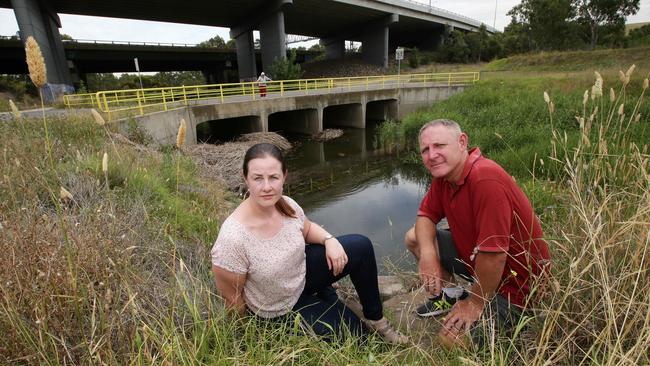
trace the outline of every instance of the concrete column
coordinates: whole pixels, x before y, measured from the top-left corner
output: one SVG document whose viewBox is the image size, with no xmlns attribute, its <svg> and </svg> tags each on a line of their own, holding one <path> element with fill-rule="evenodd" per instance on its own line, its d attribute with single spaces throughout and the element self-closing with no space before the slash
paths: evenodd
<svg viewBox="0 0 650 366">
<path fill-rule="evenodd" d="M 320 43 L 324 48 L 325 46 L 325 51 L 326 59 L 340 59 L 344 57 L 345 51 L 345 40 L 338 38 L 321 38 Z"/>
<path fill-rule="evenodd" d="M 382 67 L 388 67 L 389 37 L 389 25 L 398 21 L 398 14 L 392 14 L 379 22 L 368 26 L 362 36 L 362 56 L 364 61 L 375 64 L 382 65 Z"/>
<path fill-rule="evenodd" d="M 260 26 L 260 37 L 262 57 L 262 64 L 264 69 L 268 70 L 276 59 L 286 58 L 286 36 L 284 24 L 284 14 L 282 10 L 277 10 L 261 21 Z"/>
<path fill-rule="evenodd" d="M 57 14 L 47 8 L 47 4 L 37 0 L 11 0 L 11 4 L 14 10 L 20 32 L 21 40 L 25 43 L 28 37 L 32 36 L 38 43 L 44 58 L 47 70 L 47 83 L 44 87 L 44 98 L 49 101 L 57 100 L 62 94 L 67 93 L 74 92 L 71 75 L 69 71 L 65 53 L 58 29 L 60 26 L 60 20 Z"/>
<path fill-rule="evenodd" d="M 257 77 L 256 62 L 253 37 L 253 30 L 242 31 L 241 33 L 234 30 L 230 30 L 230 37 L 235 39 L 237 56 L 239 79 L 241 81 L 247 81 Z"/>
</svg>

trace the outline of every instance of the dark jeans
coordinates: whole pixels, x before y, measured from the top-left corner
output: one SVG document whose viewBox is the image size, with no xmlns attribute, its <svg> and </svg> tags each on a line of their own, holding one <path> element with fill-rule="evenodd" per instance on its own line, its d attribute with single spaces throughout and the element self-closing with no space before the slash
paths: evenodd
<svg viewBox="0 0 650 366">
<path fill-rule="evenodd" d="M 509 333 L 514 329 L 524 315 L 530 315 L 518 306 L 510 303 L 506 298 L 498 293 L 486 306 L 484 310 L 483 317 L 471 330 L 471 335 L 474 342 L 480 346 L 484 344 L 486 337 L 490 337 L 491 333 L 497 332 L 497 329 Z M 466 264 L 458 258 L 458 254 L 453 241 L 451 232 L 447 230 L 437 230 L 436 238 L 438 245 L 438 251 L 442 267 L 448 272 L 459 276 L 469 281 L 474 282 Z"/>
<path fill-rule="evenodd" d="M 299 313 L 316 334 L 323 336 L 340 335 L 344 325 L 348 327 L 353 334 L 360 335 L 364 334 L 364 330 L 358 317 L 339 300 L 331 285 L 340 279 L 349 275 L 359 297 L 363 310 L 364 318 L 372 320 L 378 320 L 382 318 L 383 314 L 382 304 L 379 293 L 377 277 L 377 267 L 372 244 L 368 238 L 361 235 L 353 234 L 337 237 L 348 257 L 348 262 L 341 273 L 337 276 L 333 275 L 332 270 L 328 269 L 324 246 L 316 244 L 307 245 L 305 249 L 306 257 L 306 285 L 300 297 L 293 310 Z"/>
</svg>

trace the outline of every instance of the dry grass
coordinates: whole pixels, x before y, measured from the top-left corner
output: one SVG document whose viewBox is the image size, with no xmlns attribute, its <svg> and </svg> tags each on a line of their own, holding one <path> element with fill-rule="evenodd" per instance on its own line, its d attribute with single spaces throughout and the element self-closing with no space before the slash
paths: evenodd
<svg viewBox="0 0 650 366">
<path fill-rule="evenodd" d="M 208 179 L 215 179 L 224 182 L 232 190 L 243 192 L 243 181 L 241 175 L 243 159 L 245 153 L 248 148 L 257 143 L 265 142 L 273 144 L 283 150 L 287 150 L 291 148 L 291 144 L 283 137 L 275 133 L 272 132 L 268 133 L 252 133 L 243 135 L 238 141 L 225 143 L 220 145 L 200 144 L 189 147 L 184 152 L 193 159 L 199 169 L 201 175 Z"/>
</svg>

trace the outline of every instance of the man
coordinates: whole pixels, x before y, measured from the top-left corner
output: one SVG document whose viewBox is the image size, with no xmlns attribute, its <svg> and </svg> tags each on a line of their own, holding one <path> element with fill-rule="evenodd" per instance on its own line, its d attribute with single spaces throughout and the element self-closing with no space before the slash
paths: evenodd
<svg viewBox="0 0 650 366">
<path fill-rule="evenodd" d="M 260 96 L 261 97 L 266 97 L 267 88 L 267 84 L 266 83 L 273 80 L 266 76 L 264 72 L 261 72 L 261 73 L 257 80 L 259 86 Z"/>
<path fill-rule="evenodd" d="M 468 150 L 468 137 L 456 122 L 449 120 L 435 120 L 423 125 L 419 135 L 419 147 L 423 163 L 433 177 L 430 188 L 421 203 L 414 228 L 406 233 L 405 244 L 418 260 L 419 276 L 426 290 L 435 296 L 415 311 L 421 316 L 432 316 L 447 313 L 439 335 L 442 343 L 448 345 L 463 344 L 466 340 L 465 335 L 470 334 L 474 340 L 480 343 L 483 329 L 478 322 L 481 317 L 492 325 L 508 328 L 515 326 L 528 302 L 534 279 L 545 273 L 550 261 L 549 249 L 542 237 L 541 227 L 528 199 L 515 182 L 498 164 L 482 156 L 478 147 Z M 458 287 L 453 287 L 453 273 L 473 282 L 467 292 Z M 447 217 L 450 231 L 435 229 L 442 217 Z"/>
</svg>

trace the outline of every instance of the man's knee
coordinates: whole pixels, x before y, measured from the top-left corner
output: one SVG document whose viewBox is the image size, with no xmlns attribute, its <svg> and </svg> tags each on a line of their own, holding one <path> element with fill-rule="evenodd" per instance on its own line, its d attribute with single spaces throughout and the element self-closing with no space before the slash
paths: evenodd
<svg viewBox="0 0 650 366">
<path fill-rule="evenodd" d="M 404 240 L 405 244 L 405 247 L 411 252 L 417 256 L 418 250 L 418 246 L 417 242 L 414 228 L 411 228 L 406 232 Z"/>
</svg>

